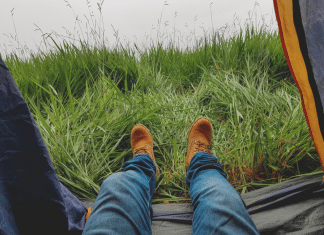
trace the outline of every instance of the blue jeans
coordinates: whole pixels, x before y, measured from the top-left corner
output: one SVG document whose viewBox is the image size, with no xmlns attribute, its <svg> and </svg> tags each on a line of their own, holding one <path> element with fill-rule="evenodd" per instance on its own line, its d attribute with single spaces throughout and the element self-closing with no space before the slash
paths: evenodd
<svg viewBox="0 0 324 235">
<path fill-rule="evenodd" d="M 100 234 L 152 234 L 151 225 L 153 216 L 152 199 L 155 190 L 156 178 L 155 174 L 156 168 L 154 163 L 148 154 L 138 154 L 132 159 L 126 162 L 122 168 L 123 172 L 116 173 L 108 177 L 102 184 L 91 214 L 87 222 L 83 234 L 85 235 Z M 223 170 L 223 166 L 218 162 L 216 157 L 210 154 L 203 152 L 198 152 L 192 159 L 190 163 L 186 181 L 190 189 L 190 194 L 193 206 L 193 234 L 260 234 L 247 211 L 243 202 L 239 194 L 230 184 L 226 179 L 226 174 Z"/>
</svg>

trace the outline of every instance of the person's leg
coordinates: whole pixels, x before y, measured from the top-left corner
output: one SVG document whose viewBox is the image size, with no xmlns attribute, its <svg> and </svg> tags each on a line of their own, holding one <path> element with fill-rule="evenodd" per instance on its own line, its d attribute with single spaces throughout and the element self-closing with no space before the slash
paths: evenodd
<svg viewBox="0 0 324 235">
<path fill-rule="evenodd" d="M 94 205 L 93 209 L 87 222 L 83 233 L 84 235 L 101 234 L 99 235 L 114 234 L 152 234 L 151 226 L 153 215 L 152 202 L 156 181 L 156 167 L 153 160 L 149 154 L 138 154 L 132 159 L 126 162 L 122 168 L 123 172 L 116 173 L 108 177 L 102 184 L 97 198 Z"/>
<path fill-rule="evenodd" d="M 193 234 L 241 234 L 259 234 L 258 230 L 247 211 L 245 207 L 244 203 L 239 194 L 229 183 L 226 178 L 226 174 L 223 170 L 223 166 L 218 161 L 216 157 L 211 154 L 204 152 L 199 152 L 195 154 L 190 163 L 186 181 L 190 189 L 190 194 L 193 206 Z"/>
</svg>

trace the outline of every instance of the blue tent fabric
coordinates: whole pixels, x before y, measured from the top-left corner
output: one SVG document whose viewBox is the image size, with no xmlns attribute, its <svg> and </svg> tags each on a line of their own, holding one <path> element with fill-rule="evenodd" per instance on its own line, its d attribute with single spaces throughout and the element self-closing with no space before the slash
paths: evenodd
<svg viewBox="0 0 324 235">
<path fill-rule="evenodd" d="M 320 96 L 321 104 L 324 110 L 324 56 L 324 6 L 323 1 L 317 0 L 310 1 L 306 0 L 299 0 L 302 24 L 305 34 L 305 39 L 307 46 L 307 52 L 309 57 L 314 75 L 314 79 L 318 88 L 318 91 Z"/>
<path fill-rule="evenodd" d="M 47 149 L 38 128 L 28 107 L 13 78 L 7 67 L 0 57 L 0 193 L 0 234 L 10 235 L 27 234 L 56 234 L 68 235 L 81 234 L 85 225 L 85 218 L 87 211 L 87 207 L 70 192 L 65 186 L 61 184 L 54 170 L 52 162 Z"/>
</svg>

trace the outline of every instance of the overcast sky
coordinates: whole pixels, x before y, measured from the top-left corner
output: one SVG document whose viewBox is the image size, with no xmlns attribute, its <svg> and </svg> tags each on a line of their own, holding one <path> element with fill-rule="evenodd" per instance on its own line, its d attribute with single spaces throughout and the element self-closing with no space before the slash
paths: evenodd
<svg viewBox="0 0 324 235">
<path fill-rule="evenodd" d="M 13 49 L 17 49 L 19 44 L 35 51 L 38 47 L 44 48 L 42 34 L 51 32 L 56 41 L 60 42 L 53 32 L 65 36 L 69 36 L 68 30 L 76 38 L 80 37 L 86 39 L 86 32 L 91 33 L 91 28 L 104 33 L 106 44 L 113 45 L 116 41 L 116 31 L 122 43 L 129 42 L 139 44 L 148 44 L 148 39 L 156 39 L 157 32 L 160 32 L 159 39 L 169 34 L 170 39 L 174 34 L 174 27 L 176 30 L 176 38 L 181 38 L 185 44 L 190 44 L 188 40 L 193 39 L 194 33 L 196 37 L 203 36 L 204 32 L 211 32 L 213 27 L 215 31 L 227 25 L 233 27 L 234 20 L 239 30 L 239 23 L 243 28 L 246 21 L 252 16 L 252 22 L 260 25 L 264 22 L 269 26 L 269 30 L 273 31 L 278 29 L 274 11 L 273 0 L 199 0 L 175 0 L 171 1 L 159 0 L 104 0 L 101 6 L 102 17 L 100 20 L 100 12 L 97 7 L 103 1 L 77 0 L 2 0 L 0 11 L 1 16 L 0 27 L 0 53 L 10 53 Z M 93 21 L 100 25 L 94 26 Z M 159 29 L 159 19 L 161 20 Z"/>
</svg>

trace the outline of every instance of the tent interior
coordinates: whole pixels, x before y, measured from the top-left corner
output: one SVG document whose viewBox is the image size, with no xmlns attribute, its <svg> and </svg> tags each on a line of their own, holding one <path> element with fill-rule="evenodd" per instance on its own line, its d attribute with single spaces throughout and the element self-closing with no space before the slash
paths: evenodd
<svg viewBox="0 0 324 235">
<path fill-rule="evenodd" d="M 323 139 L 324 127 L 324 84 L 324 5 L 322 0 L 274 0 L 274 6 L 278 23 L 281 40 L 286 59 L 293 77 L 299 89 L 304 112 L 312 139 L 319 156 L 322 168 L 324 170 L 324 143 Z M 322 171 L 294 177 L 286 181 L 252 191 L 241 195 L 248 212 L 261 234 L 317 234 L 324 234 L 324 187 L 323 180 L 324 174 Z M 178 204 L 153 204 L 153 217 L 152 228 L 153 234 L 192 234 L 193 209 L 191 203 L 182 203 Z M 25 112 L 26 120 L 31 117 L 25 102 L 17 90 L 8 92 L 8 99 L 0 96 L 0 130 L 6 131 L 5 122 L 6 109 L 10 106 L 16 116 L 23 116 L 20 112 Z M 2 210 L 4 214 L 8 212 L 8 224 L 12 224 L 11 231 L 16 231 L 15 222 L 9 214 L 11 207 L 11 198 L 4 193 L 5 184 L 0 181 L 0 216 Z M 74 201 L 68 205 L 81 205 L 79 211 L 85 211 L 87 207 L 93 207 L 95 199 L 78 198 L 78 202 Z M 0 164 L 0 177 L 6 169 L 7 179 L 19 167 L 30 162 L 19 163 L 13 162 L 12 166 L 17 168 L 5 169 Z M 30 170 L 35 169 L 36 165 L 40 167 L 49 163 L 45 161 L 30 164 Z M 28 126 L 13 126 L 23 133 L 28 128 L 33 131 L 29 121 Z M 6 136 L 6 140 L 0 138 L 0 152 L 9 147 L 4 145 L 5 141 L 10 141 Z M 64 196 L 69 200 L 74 200 L 67 190 L 62 187 L 64 191 Z M 7 88 L 0 84 L 0 94 L 7 94 Z M 46 149 L 40 141 L 34 145 L 43 151 Z M 21 183 L 15 190 L 25 187 L 22 179 Z M 10 103 L 9 96 L 14 97 L 16 103 Z M 17 145 L 11 148 L 16 149 L 29 146 Z M 37 185 L 35 189 L 26 189 L 34 192 L 38 191 Z M 25 200 L 34 200 L 34 194 Z M 33 217 L 34 215 L 26 214 L 24 218 Z M 24 139 L 26 143 L 32 139 L 32 137 Z M 7 68 L 0 61 L 0 67 Z M 14 84 L 9 81 L 9 85 L 14 88 Z M 34 139 L 42 137 L 35 134 Z M 44 190 L 44 195 L 51 194 Z M 0 81 L 6 81 L 2 79 L 0 72 Z M 14 110 L 18 105 L 20 110 Z M 7 136 L 13 134 L 8 131 Z M 16 197 L 21 201 L 25 199 Z M 13 232 L 9 234 L 21 234 Z M 38 180 L 36 175 L 34 181 Z M 41 179 L 45 182 L 48 179 Z M 0 234 L 2 229 L 0 225 Z"/>
</svg>

